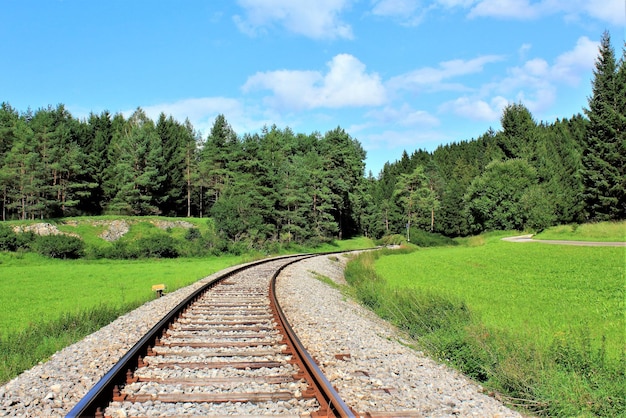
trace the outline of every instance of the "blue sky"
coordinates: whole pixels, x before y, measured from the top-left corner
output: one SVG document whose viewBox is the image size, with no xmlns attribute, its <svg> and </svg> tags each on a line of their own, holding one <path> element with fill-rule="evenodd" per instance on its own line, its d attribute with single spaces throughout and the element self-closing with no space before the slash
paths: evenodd
<svg viewBox="0 0 626 418">
<path fill-rule="evenodd" d="M 492 128 L 499 131 L 501 111 L 507 103 L 524 103 L 538 121 L 550 121 L 580 113 L 587 104 L 600 37 L 608 29 L 619 59 L 624 41 L 626 1 L 622 0 L 331 0 L 169 0 L 0 0 L 0 99 L 20 111 L 62 103 L 79 119 L 106 110 L 127 115 L 140 106 L 155 120 L 162 111 L 182 122 L 187 118 L 205 137 L 217 114 L 223 114 L 238 134 L 251 133 L 273 124 L 302 133 L 325 132 L 340 125 L 367 150 L 367 169 L 377 175 L 385 162 L 400 159 L 403 150 L 434 150 L 439 144 L 472 139 Z"/>
</svg>

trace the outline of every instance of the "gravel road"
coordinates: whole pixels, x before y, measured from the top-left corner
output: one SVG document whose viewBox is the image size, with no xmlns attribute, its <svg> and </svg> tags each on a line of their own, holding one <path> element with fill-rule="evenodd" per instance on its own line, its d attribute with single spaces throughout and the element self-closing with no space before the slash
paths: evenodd
<svg viewBox="0 0 626 418">
<path fill-rule="evenodd" d="M 301 340 L 348 404 L 360 413 L 370 412 L 372 416 L 463 417 L 520 417 L 521 415 L 505 407 L 495 399 L 484 394 L 481 387 L 454 371 L 407 347 L 405 338 L 393 328 L 332 287 L 316 279 L 316 274 L 320 274 L 342 284 L 346 256 L 333 257 L 318 256 L 287 269 L 279 279 L 277 290 L 280 302 Z M 215 274 L 187 287 L 150 302 L 117 320 L 79 342 L 56 353 L 47 361 L 27 371 L 0 388 L 0 416 L 43 417 L 63 417 L 116 361 L 168 311 L 199 286 L 217 275 Z"/>
</svg>

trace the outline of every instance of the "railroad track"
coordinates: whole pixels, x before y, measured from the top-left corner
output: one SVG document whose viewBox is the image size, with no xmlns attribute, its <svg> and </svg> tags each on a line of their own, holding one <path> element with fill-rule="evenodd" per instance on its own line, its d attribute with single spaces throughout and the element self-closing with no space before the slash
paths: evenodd
<svg viewBox="0 0 626 418">
<path fill-rule="evenodd" d="M 101 417 L 186 416 L 265 415 L 332 417 L 355 416 L 339 396 L 302 345 L 286 320 L 275 297 L 274 289 L 275 279 L 284 267 L 309 257 L 305 255 L 262 261 L 238 268 L 208 283 L 182 302 L 156 325 L 105 375 L 69 413 L 68 417 Z"/>
</svg>

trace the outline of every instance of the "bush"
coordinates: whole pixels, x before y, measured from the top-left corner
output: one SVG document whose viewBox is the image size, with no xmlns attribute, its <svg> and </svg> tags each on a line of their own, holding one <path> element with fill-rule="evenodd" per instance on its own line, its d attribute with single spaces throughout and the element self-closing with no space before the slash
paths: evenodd
<svg viewBox="0 0 626 418">
<path fill-rule="evenodd" d="M 161 234 L 139 239 L 136 244 L 138 255 L 142 257 L 153 258 L 178 258 L 179 253 L 176 247 L 176 240 L 168 235 Z"/>
<path fill-rule="evenodd" d="M 438 233 L 433 233 L 421 230 L 422 229 L 410 229 L 410 235 L 411 243 L 421 247 L 429 247 L 444 246 L 457 245 L 456 241 L 450 238 L 445 236 Z"/>
<path fill-rule="evenodd" d="M 0 223 L 0 251 L 15 251 L 17 248 L 17 234 L 13 231 L 11 227 Z"/>
<path fill-rule="evenodd" d="M 35 251 L 39 254 L 53 258 L 66 259 L 76 259 L 82 257 L 84 253 L 85 244 L 81 239 L 73 236 L 63 235 L 49 235 L 47 236 L 41 236 L 36 238 L 33 245 Z"/>
<path fill-rule="evenodd" d="M 200 230 L 197 228 L 188 228 L 185 234 L 185 239 L 188 241 L 194 241 L 200 239 L 202 236 Z"/>
</svg>

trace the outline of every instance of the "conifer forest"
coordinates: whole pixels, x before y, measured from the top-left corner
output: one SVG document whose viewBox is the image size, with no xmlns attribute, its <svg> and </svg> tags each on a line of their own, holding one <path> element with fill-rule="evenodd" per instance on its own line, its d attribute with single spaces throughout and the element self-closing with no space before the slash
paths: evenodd
<svg viewBox="0 0 626 418">
<path fill-rule="evenodd" d="M 233 130 L 224 115 L 217 116 L 209 133 L 203 138 L 188 121 L 178 121 L 164 114 L 152 121 L 140 107 L 129 117 L 104 111 L 78 120 L 62 104 L 20 112 L 4 101 L 0 107 L 0 207 L 2 220 L 55 218 L 88 215 L 154 215 L 213 218 L 217 230 L 225 239 L 255 243 L 312 243 L 360 235 L 375 237 L 403 233 L 408 226 L 451 236 L 463 236 L 490 230 L 538 230 L 557 224 L 626 219 L 626 53 L 617 59 L 608 33 L 603 34 L 592 81 L 592 93 L 578 114 L 548 122 L 537 122 L 523 103 L 509 104 L 502 113 L 499 130 L 490 129 L 478 138 L 458 140 L 429 151 L 404 152 L 396 162 L 387 162 L 379 174 L 365 173 L 366 153 L 360 143 L 339 126 L 329 132 L 297 133 L 287 127 L 267 126 L 260 133 L 240 134 Z"/>
</svg>

